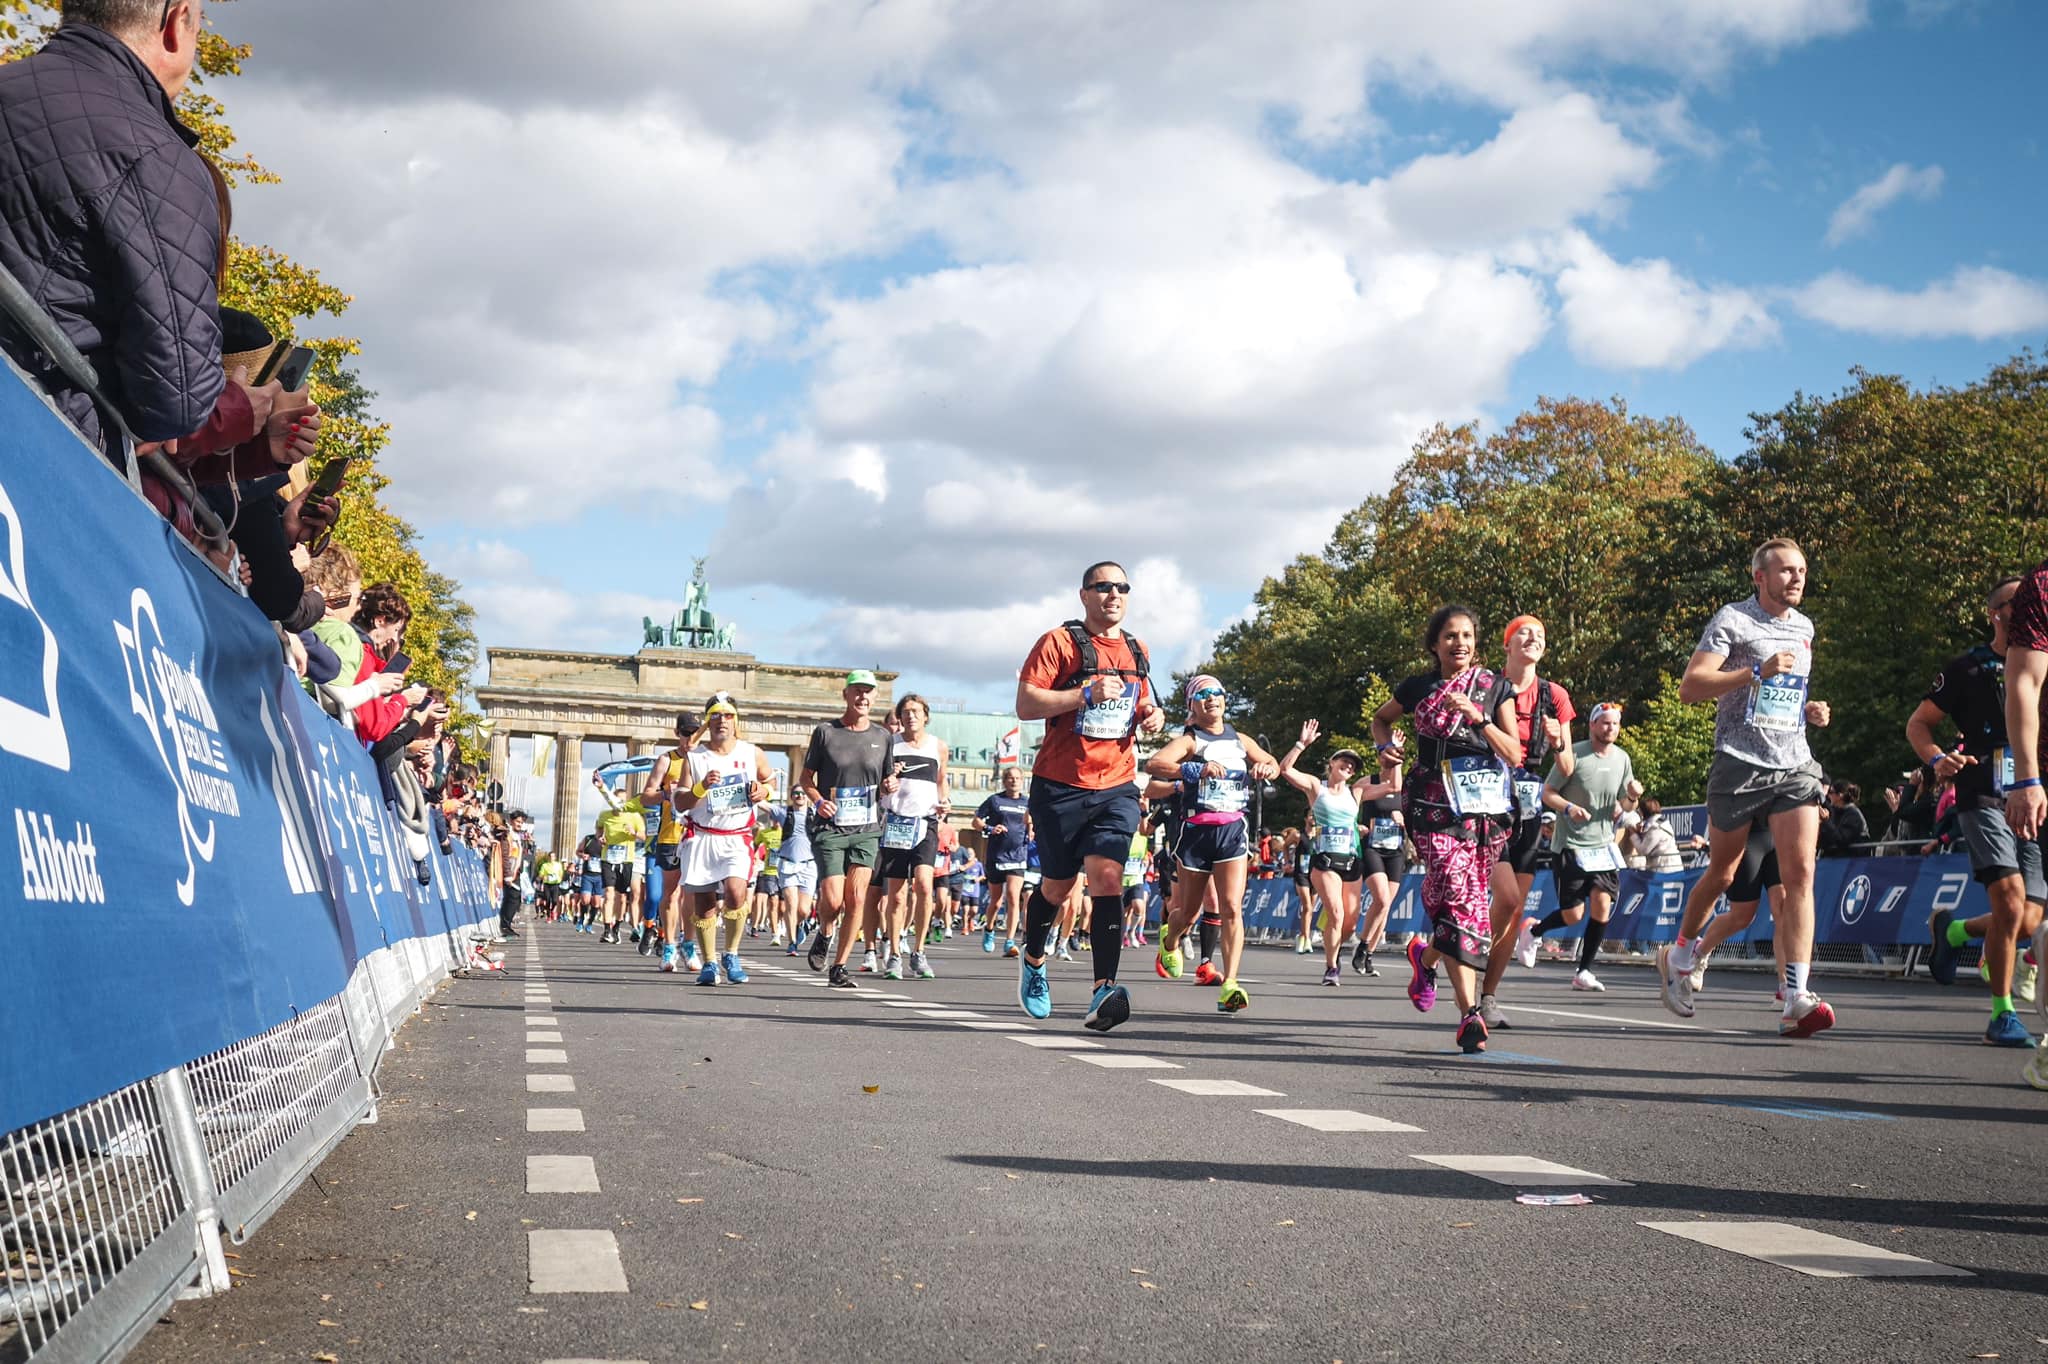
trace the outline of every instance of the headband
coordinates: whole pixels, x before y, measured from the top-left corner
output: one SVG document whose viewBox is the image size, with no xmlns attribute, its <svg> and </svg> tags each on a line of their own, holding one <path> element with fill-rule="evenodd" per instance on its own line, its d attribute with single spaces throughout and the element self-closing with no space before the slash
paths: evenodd
<svg viewBox="0 0 2048 1364">
<path fill-rule="evenodd" d="M 1503 643 L 1504 647 L 1524 626 L 1533 625 L 1543 629 L 1542 622 L 1537 616 L 1527 614 L 1517 616 L 1509 622 L 1503 633 Z"/>
</svg>

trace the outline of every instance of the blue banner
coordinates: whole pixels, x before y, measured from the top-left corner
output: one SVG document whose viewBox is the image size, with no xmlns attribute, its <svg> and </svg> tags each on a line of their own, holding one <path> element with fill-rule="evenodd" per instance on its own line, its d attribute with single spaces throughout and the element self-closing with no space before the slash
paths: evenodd
<svg viewBox="0 0 2048 1364">
<path fill-rule="evenodd" d="M 426 849 L 424 885 L 364 747 L 311 702 L 284 666 L 273 627 L 177 540 L 174 532 L 14 374 L 0 374 L 0 813 L 13 824 L 16 863 L 0 872 L 0 950 L 16 966 L 0 999 L 0 1133 L 14 1129 L 268 1029 L 342 990 L 358 960 L 387 945 L 476 922 L 488 914 L 486 879 L 475 855 Z"/>
</svg>

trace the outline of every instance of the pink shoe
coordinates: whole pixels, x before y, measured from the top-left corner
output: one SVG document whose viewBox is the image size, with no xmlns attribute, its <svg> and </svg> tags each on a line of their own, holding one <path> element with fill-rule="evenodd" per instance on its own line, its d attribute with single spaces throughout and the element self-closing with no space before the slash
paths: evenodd
<svg viewBox="0 0 2048 1364">
<path fill-rule="evenodd" d="M 1435 970 L 1424 965 L 1423 961 L 1424 945 L 1419 937 L 1408 943 L 1407 955 L 1412 971 L 1411 980 L 1407 988 L 1407 995 L 1418 1011 L 1427 1012 L 1434 1006 L 1437 993 Z"/>
</svg>

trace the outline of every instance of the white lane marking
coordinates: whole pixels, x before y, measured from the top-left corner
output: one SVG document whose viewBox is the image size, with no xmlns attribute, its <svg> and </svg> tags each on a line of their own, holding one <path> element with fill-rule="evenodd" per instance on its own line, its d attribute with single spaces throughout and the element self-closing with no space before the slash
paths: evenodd
<svg viewBox="0 0 2048 1364">
<path fill-rule="evenodd" d="M 1199 1079 L 1153 1079 L 1149 1082 L 1195 1096 L 1206 1097 L 1286 1097 L 1281 1093 L 1235 1080 Z"/>
<path fill-rule="evenodd" d="M 1030 1025 L 1012 1022 L 996 1021 L 978 1021 L 958 1020 L 955 1025 L 969 1029 L 1010 1033 L 1010 1032 L 1031 1031 Z"/>
<path fill-rule="evenodd" d="M 928 1001 L 900 999 L 889 999 L 884 1006 L 902 1009 L 915 1009 L 919 1010 L 940 1007 Z"/>
<path fill-rule="evenodd" d="M 585 1358 L 559 1359 L 541 1361 L 543 1364 L 647 1364 L 647 1361 L 604 1360 Z"/>
<path fill-rule="evenodd" d="M 912 997 L 898 994 L 881 992 L 862 988 L 861 997 L 870 1001 L 902 1001 L 911 1000 Z"/>
<path fill-rule="evenodd" d="M 1411 1154 L 1410 1158 L 1440 1166 L 1512 1187 L 1564 1187 L 1586 1185 L 1630 1186 L 1627 1182 L 1538 1158 L 1516 1155 L 1447 1154 L 1443 1155 Z"/>
<path fill-rule="evenodd" d="M 1638 1225 L 1793 1270 L 1817 1278 L 1974 1276 L 1969 1271 L 1849 1239 L 1781 1222 L 1643 1222 Z"/>
<path fill-rule="evenodd" d="M 1746 1035 L 1742 1030 L 1716 1029 L 1697 1024 L 1543 1008 L 1516 1004 L 1501 1011 L 1507 1014 L 1530 1013 L 1609 1023 L 1621 1026 L 1701 1031 L 1722 1035 L 1735 1036 Z"/>
<path fill-rule="evenodd" d="M 558 1026 L 558 1020 L 552 1016 L 528 1016 L 525 1022 L 529 1028 Z"/>
<path fill-rule="evenodd" d="M 552 1092 L 574 1092 L 575 1088 L 573 1077 L 565 1074 L 528 1074 L 527 1079 L 527 1091 L 531 1093 Z"/>
<path fill-rule="evenodd" d="M 629 1291 L 615 1234 L 608 1230 L 529 1230 L 529 1293 L 624 1293 Z"/>
<path fill-rule="evenodd" d="M 916 1010 L 917 1016 L 935 1019 L 976 1019 L 987 1018 L 986 1014 L 972 1010 L 933 1008 L 928 1007 Z"/>
<path fill-rule="evenodd" d="M 577 1108 L 529 1107 L 526 1111 L 526 1131 L 530 1133 L 549 1132 L 582 1132 L 586 1130 L 581 1109 Z"/>
<path fill-rule="evenodd" d="M 567 1050 L 544 1048 L 528 1048 L 526 1054 L 526 1060 L 528 1065 L 542 1065 L 567 1064 Z"/>
<path fill-rule="evenodd" d="M 526 1156 L 526 1192 L 530 1194 L 568 1194 L 601 1192 L 593 1158 L 588 1156 L 547 1154 Z"/>
<path fill-rule="evenodd" d="M 559 1043 L 563 1041 L 562 1034 L 558 1031 L 528 1031 L 526 1038 L 527 1043 Z"/>
<path fill-rule="evenodd" d="M 1304 1109 L 1257 1109 L 1258 1113 L 1323 1132 L 1334 1133 L 1357 1132 L 1418 1132 L 1425 1129 L 1350 1110 Z"/>
<path fill-rule="evenodd" d="M 1087 1055 L 1076 1055 L 1071 1058 L 1108 1069 L 1181 1069 L 1182 1065 L 1144 1056 L 1121 1053 L 1107 1053 L 1101 1056 Z"/>
<path fill-rule="evenodd" d="M 1085 1039 L 1055 1035 L 1011 1035 L 1009 1039 L 1035 1048 L 1046 1049 L 1102 1049 L 1103 1044 Z"/>
</svg>

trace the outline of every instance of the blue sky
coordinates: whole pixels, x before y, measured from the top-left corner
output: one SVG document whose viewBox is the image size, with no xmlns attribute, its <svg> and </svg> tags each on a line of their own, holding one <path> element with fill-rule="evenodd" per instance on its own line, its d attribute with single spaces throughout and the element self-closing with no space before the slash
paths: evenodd
<svg viewBox="0 0 2048 1364">
<path fill-rule="evenodd" d="M 1446 4 L 1391 17 L 1341 3 L 1003 6 L 966 0 L 646 8 L 573 32 L 537 1 L 418 8 L 370 0 L 342 15 L 252 4 L 218 7 L 216 25 L 257 49 L 229 103 L 242 138 L 287 181 L 239 196 L 239 227 L 313 264 L 353 293 L 365 375 L 396 435 L 385 464 L 436 565 L 465 582 L 485 644 L 632 649 L 641 616 L 671 613 L 694 555 L 710 554 L 714 605 L 766 659 L 900 668 L 918 689 L 1000 705 L 1031 637 L 1071 611 L 1073 570 L 1096 556 L 1124 557 L 1140 585 L 1132 621 L 1170 663 L 1189 664 L 1287 556 L 1317 547 L 1345 509 L 1379 487 L 1428 421 L 1500 423 L 1544 394 L 1621 395 L 1640 413 L 1682 415 L 1723 455 L 1740 451 L 1746 414 L 1844 384 L 1854 365 L 1958 385 L 2048 334 L 2037 69 L 2048 19 L 2019 0 Z"/>
</svg>

